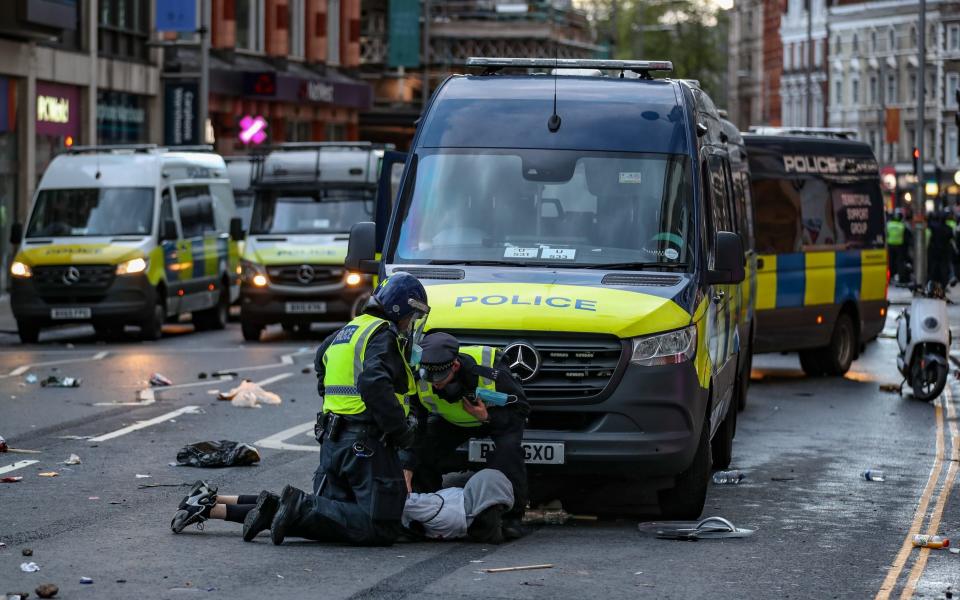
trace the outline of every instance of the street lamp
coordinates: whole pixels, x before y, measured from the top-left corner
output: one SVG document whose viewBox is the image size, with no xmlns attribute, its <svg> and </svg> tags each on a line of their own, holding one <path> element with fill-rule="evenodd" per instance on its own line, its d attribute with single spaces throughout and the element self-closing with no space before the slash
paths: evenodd
<svg viewBox="0 0 960 600">
<path fill-rule="evenodd" d="M 957 170 L 954 174 L 954 178 L 953 176 L 954 182 L 958 185 L 960 185 L 960 170 Z"/>
</svg>

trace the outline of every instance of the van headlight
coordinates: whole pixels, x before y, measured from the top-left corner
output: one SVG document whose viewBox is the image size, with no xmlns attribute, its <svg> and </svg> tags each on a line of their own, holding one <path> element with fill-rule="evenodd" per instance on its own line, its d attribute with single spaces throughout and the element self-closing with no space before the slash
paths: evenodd
<svg viewBox="0 0 960 600">
<path fill-rule="evenodd" d="M 268 281 L 264 267 L 256 263 L 242 259 L 240 263 L 241 273 L 241 280 L 245 283 L 249 283 L 256 287 L 263 287 L 267 285 Z"/>
<path fill-rule="evenodd" d="M 139 257 L 121 263 L 117 265 L 116 272 L 117 275 L 124 275 L 137 274 L 146 271 L 148 264 L 147 260 L 141 257 Z"/>
<path fill-rule="evenodd" d="M 14 261 L 10 267 L 10 272 L 12 276 L 19 278 L 28 278 L 32 277 L 32 269 L 26 264 L 22 262 L 18 261 Z"/>
<path fill-rule="evenodd" d="M 685 328 L 662 334 L 640 337 L 631 339 L 633 344 L 631 362 L 643 366 L 651 366 L 682 363 L 692 359 L 696 353 L 697 335 L 696 324 Z"/>
</svg>

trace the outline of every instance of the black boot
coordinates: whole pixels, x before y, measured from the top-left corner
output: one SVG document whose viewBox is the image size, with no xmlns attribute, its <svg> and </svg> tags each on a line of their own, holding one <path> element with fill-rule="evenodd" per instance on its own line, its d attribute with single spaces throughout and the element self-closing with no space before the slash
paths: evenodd
<svg viewBox="0 0 960 600">
<path fill-rule="evenodd" d="M 244 520 L 243 527 L 243 541 L 250 542 L 262 531 L 270 528 L 273 519 L 278 509 L 280 500 L 279 496 L 268 491 L 263 490 L 258 497 L 256 505 L 252 510 L 248 512 Z"/>
<path fill-rule="evenodd" d="M 292 486 L 288 485 L 283 488 L 279 502 L 279 506 L 273 519 L 270 526 L 271 534 L 271 539 L 274 545 L 278 545 L 282 544 L 288 529 L 298 521 L 298 510 L 305 494 L 300 490 Z"/>
</svg>

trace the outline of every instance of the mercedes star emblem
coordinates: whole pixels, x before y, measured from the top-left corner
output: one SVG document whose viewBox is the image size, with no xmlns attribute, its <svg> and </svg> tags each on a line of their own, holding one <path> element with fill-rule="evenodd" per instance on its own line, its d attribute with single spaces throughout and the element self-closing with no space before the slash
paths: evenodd
<svg viewBox="0 0 960 600">
<path fill-rule="evenodd" d="M 539 354 L 533 346 L 525 342 L 516 342 L 509 345 L 505 348 L 503 353 L 510 371 L 522 382 L 524 383 L 532 379 L 539 371 L 541 364 L 541 359 Z"/>
<path fill-rule="evenodd" d="M 81 277 L 79 270 L 74 266 L 69 266 L 65 271 L 62 277 L 62 280 L 65 285 L 72 285 L 80 281 Z"/>
<path fill-rule="evenodd" d="M 315 274 L 314 268 L 310 265 L 301 265 L 297 272 L 297 279 L 300 283 L 305 285 L 311 283 L 314 278 Z"/>
</svg>

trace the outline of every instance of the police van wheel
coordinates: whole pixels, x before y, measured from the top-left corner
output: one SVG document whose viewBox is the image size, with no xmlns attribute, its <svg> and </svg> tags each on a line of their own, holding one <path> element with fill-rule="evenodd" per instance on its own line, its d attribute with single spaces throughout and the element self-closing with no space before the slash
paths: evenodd
<svg viewBox="0 0 960 600">
<path fill-rule="evenodd" d="M 823 349 L 820 362 L 826 374 L 832 376 L 842 376 L 848 371 L 857 353 L 858 345 L 856 330 L 853 320 L 848 313 L 843 312 L 837 318 L 831 338 L 830 345 Z"/>
<path fill-rule="evenodd" d="M 226 288 L 222 288 L 219 296 L 216 305 L 210 308 L 193 313 L 192 318 L 196 330 L 221 330 L 225 328 L 227 322 L 229 310 L 229 300 L 228 293 Z"/>
<path fill-rule="evenodd" d="M 30 322 L 23 320 L 17 320 L 17 330 L 21 343 L 27 344 L 28 343 L 37 343 L 39 339 L 40 327 Z"/>
<path fill-rule="evenodd" d="M 733 442 L 736 430 L 737 418 L 737 411 L 736 398 L 734 397 L 728 408 L 726 416 L 720 426 L 711 444 L 712 463 L 713 469 L 724 469 L 728 468 L 732 460 L 733 446 Z"/>
<path fill-rule="evenodd" d="M 264 327 L 263 325 L 257 323 L 241 322 L 242 333 L 244 340 L 254 342 L 259 340 Z"/>
<path fill-rule="evenodd" d="M 799 356 L 801 367 L 805 374 L 812 377 L 822 376 L 825 370 L 821 362 L 821 349 L 814 350 L 804 350 L 799 352 Z"/>
<path fill-rule="evenodd" d="M 663 518 L 673 520 L 689 520 L 696 519 L 701 515 L 705 502 L 708 485 L 710 480 L 711 456 L 710 427 L 709 420 L 705 419 L 702 425 L 702 429 L 697 451 L 692 464 L 676 478 L 674 487 L 658 492 L 658 504 Z"/>
<path fill-rule="evenodd" d="M 141 324 L 141 339 L 148 341 L 154 341 L 159 340 L 162 336 L 162 327 L 166 316 L 164 305 L 159 302 L 154 306 L 151 316 Z"/>
</svg>

